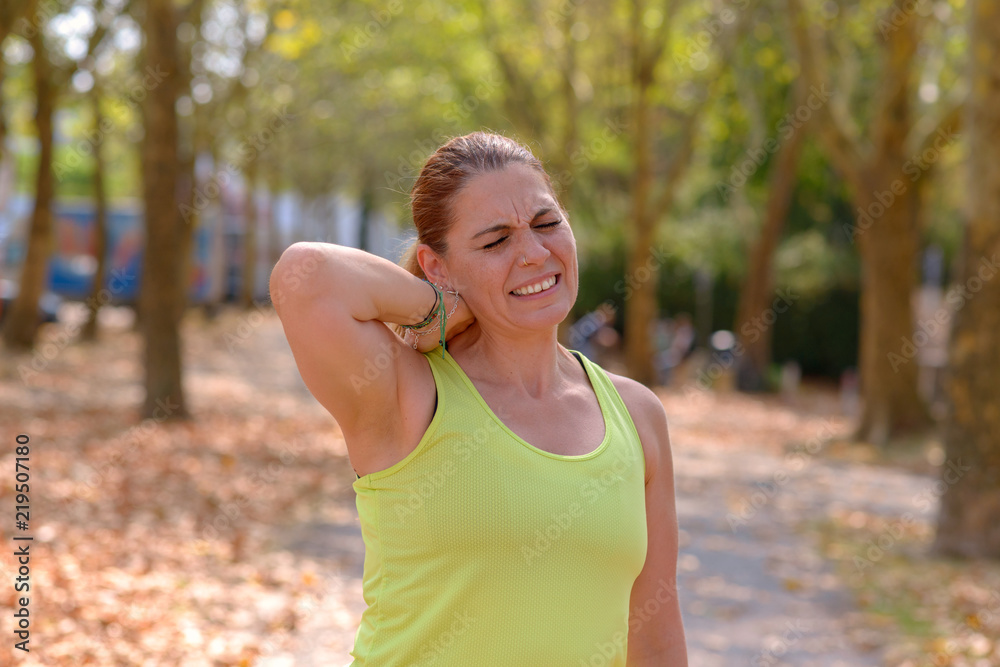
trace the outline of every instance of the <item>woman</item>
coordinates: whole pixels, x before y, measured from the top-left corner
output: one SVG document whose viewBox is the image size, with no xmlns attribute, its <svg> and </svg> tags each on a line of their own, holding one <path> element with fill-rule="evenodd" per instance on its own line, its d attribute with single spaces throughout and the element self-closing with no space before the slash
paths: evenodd
<svg viewBox="0 0 1000 667">
<path fill-rule="evenodd" d="M 297 243 L 286 250 L 272 272 L 270 290 L 301 375 L 312 393 L 340 424 L 357 477 L 354 486 L 366 550 L 363 580 L 366 608 L 355 638 L 352 665 L 478 667 L 687 666 L 685 640 L 676 592 L 677 529 L 670 448 L 662 403 L 643 385 L 608 372 L 557 342 L 557 326 L 569 313 L 578 293 L 578 266 L 574 235 L 541 164 L 524 146 L 502 136 L 478 132 L 450 140 L 429 158 L 412 189 L 410 206 L 419 236 L 401 266 L 359 250 L 323 243 Z"/>
</svg>

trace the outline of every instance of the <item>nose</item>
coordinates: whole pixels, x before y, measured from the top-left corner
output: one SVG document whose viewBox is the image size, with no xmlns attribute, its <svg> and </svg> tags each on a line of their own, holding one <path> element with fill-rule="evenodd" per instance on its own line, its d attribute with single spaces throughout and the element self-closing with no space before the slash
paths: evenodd
<svg viewBox="0 0 1000 667">
<path fill-rule="evenodd" d="M 525 261 L 529 264 L 543 264 L 546 259 L 552 254 L 541 241 L 541 235 L 533 230 L 529 230 L 526 234 L 522 235 L 522 240 L 518 257 L 523 254 Z"/>
</svg>

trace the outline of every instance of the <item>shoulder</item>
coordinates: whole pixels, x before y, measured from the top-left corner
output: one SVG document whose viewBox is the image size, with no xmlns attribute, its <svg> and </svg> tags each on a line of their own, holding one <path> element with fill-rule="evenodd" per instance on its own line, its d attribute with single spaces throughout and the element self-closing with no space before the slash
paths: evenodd
<svg viewBox="0 0 1000 667">
<path fill-rule="evenodd" d="M 654 392 L 644 385 L 630 378 L 605 371 L 621 397 L 634 423 L 642 444 L 646 462 L 646 482 L 650 480 L 663 461 L 670 461 L 670 447 L 666 414 L 661 400 Z"/>
</svg>

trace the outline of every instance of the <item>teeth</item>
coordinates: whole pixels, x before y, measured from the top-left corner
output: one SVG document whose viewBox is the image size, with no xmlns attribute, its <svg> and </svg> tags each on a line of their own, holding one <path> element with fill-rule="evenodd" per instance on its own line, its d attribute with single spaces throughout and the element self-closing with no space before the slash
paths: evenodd
<svg viewBox="0 0 1000 667">
<path fill-rule="evenodd" d="M 552 276 L 544 281 L 518 290 L 514 290 L 513 294 L 520 295 L 527 295 L 539 292 L 549 288 L 556 283 L 556 276 Z"/>
</svg>

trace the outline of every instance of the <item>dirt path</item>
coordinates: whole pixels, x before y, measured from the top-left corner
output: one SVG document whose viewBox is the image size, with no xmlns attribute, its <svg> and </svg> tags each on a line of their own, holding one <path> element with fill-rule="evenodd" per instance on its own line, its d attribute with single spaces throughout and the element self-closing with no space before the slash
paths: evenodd
<svg viewBox="0 0 1000 667">
<path fill-rule="evenodd" d="M 909 475 L 813 460 L 793 472 L 786 458 L 759 452 L 732 452 L 702 447 L 696 450 L 679 447 L 676 456 L 679 511 L 682 535 L 679 579 L 691 664 L 703 667 L 786 665 L 817 667 L 875 667 L 882 664 L 877 637 L 851 636 L 850 616 L 856 612 L 850 598 L 811 542 L 796 531 L 802 521 L 821 519 L 832 507 L 857 505 L 877 509 L 886 497 L 910 498 L 931 482 Z M 786 471 L 785 482 L 775 483 L 775 472 Z"/>
</svg>

